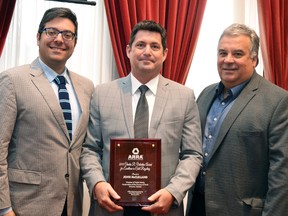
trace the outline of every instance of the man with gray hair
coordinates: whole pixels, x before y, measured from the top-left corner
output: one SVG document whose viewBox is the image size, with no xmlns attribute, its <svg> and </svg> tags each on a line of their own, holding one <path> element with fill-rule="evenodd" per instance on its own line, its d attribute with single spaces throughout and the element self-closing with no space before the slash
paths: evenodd
<svg viewBox="0 0 288 216">
<path fill-rule="evenodd" d="M 197 100 L 202 125 L 203 149 L 203 165 L 196 182 L 195 187 L 190 190 L 188 199 L 187 216 L 229 216 L 233 215 L 274 216 L 282 216 L 287 214 L 288 210 L 288 116 L 288 95 L 286 91 L 269 82 L 255 72 L 258 61 L 259 38 L 253 29 L 241 24 L 233 24 L 224 30 L 219 40 L 217 54 L 218 71 L 221 81 L 205 88 Z"/>
</svg>

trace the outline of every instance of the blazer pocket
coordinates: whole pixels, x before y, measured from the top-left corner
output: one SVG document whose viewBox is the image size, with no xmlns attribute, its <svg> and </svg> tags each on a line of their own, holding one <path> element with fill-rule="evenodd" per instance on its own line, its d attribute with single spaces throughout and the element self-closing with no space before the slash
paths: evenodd
<svg viewBox="0 0 288 216">
<path fill-rule="evenodd" d="M 8 177 L 10 182 L 20 183 L 27 184 L 40 185 L 41 181 L 41 172 L 25 170 L 22 170 L 9 168 L 8 171 Z"/>
<path fill-rule="evenodd" d="M 263 134 L 265 134 L 261 131 L 239 131 L 238 134 L 239 137 L 263 137 Z"/>
</svg>

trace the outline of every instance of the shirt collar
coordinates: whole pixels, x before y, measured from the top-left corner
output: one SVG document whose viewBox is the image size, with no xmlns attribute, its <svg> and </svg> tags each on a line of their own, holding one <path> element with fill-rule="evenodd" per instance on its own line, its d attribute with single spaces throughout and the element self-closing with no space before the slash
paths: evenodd
<svg viewBox="0 0 288 216">
<path fill-rule="evenodd" d="M 159 75 L 157 75 L 157 76 L 145 84 L 154 95 L 156 95 L 158 83 L 159 81 Z M 136 79 L 135 76 L 131 73 L 132 92 L 132 95 L 134 95 L 140 86 L 143 85 L 143 84 Z"/>
<path fill-rule="evenodd" d="M 59 74 L 57 73 L 43 62 L 40 58 L 39 56 L 38 61 L 39 59 L 39 63 L 45 75 L 50 83 L 54 81 L 54 80 Z M 66 67 L 65 67 L 64 71 L 60 75 L 64 76 L 66 80 L 66 81 L 69 85 L 70 82 L 70 79 L 68 75 L 68 71 Z"/>
<path fill-rule="evenodd" d="M 228 94 L 232 96 L 234 100 L 236 98 L 237 98 L 246 85 L 250 80 L 250 79 L 246 81 L 228 90 Z M 222 82 L 220 81 L 216 89 L 216 93 L 217 97 L 221 97 L 221 96 L 224 92 L 224 86 Z"/>
</svg>

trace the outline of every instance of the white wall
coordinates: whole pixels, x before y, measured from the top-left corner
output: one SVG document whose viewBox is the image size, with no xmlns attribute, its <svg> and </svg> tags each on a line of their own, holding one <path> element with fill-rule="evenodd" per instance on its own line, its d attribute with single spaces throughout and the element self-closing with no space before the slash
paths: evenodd
<svg viewBox="0 0 288 216">
<path fill-rule="evenodd" d="M 112 50 L 105 9 L 104 8 L 104 0 L 97 0 L 97 5 L 95 6 L 40 0 L 17 0 L 13 16 L 2 55 L 0 59 L 0 72 L 12 67 L 31 63 L 38 55 L 38 49 L 36 37 L 38 26 L 43 15 L 46 10 L 53 7 L 68 7 L 77 15 L 78 25 L 78 38 L 74 53 L 67 62 L 68 68 L 92 80 L 95 85 L 104 82 L 106 82 L 118 76 L 116 71 L 116 67 Z"/>
<path fill-rule="evenodd" d="M 217 70 L 217 46 L 218 40 L 223 30 L 231 24 L 235 22 L 243 23 L 255 29 L 259 36 L 257 13 L 256 0 L 207 0 L 207 3 L 199 37 L 196 49 L 190 70 L 186 83 L 186 86 L 193 88 L 197 97 L 204 88 L 205 87 L 212 83 L 219 82 L 219 78 Z M 263 70 L 262 60 L 260 62 L 256 69 L 261 75 Z"/>
</svg>

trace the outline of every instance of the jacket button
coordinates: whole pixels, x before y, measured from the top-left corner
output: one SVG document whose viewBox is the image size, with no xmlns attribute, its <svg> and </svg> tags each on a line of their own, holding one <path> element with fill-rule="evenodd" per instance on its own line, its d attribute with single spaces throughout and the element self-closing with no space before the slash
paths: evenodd
<svg viewBox="0 0 288 216">
<path fill-rule="evenodd" d="M 65 177 L 68 178 L 69 176 L 69 174 L 65 174 Z"/>
</svg>

